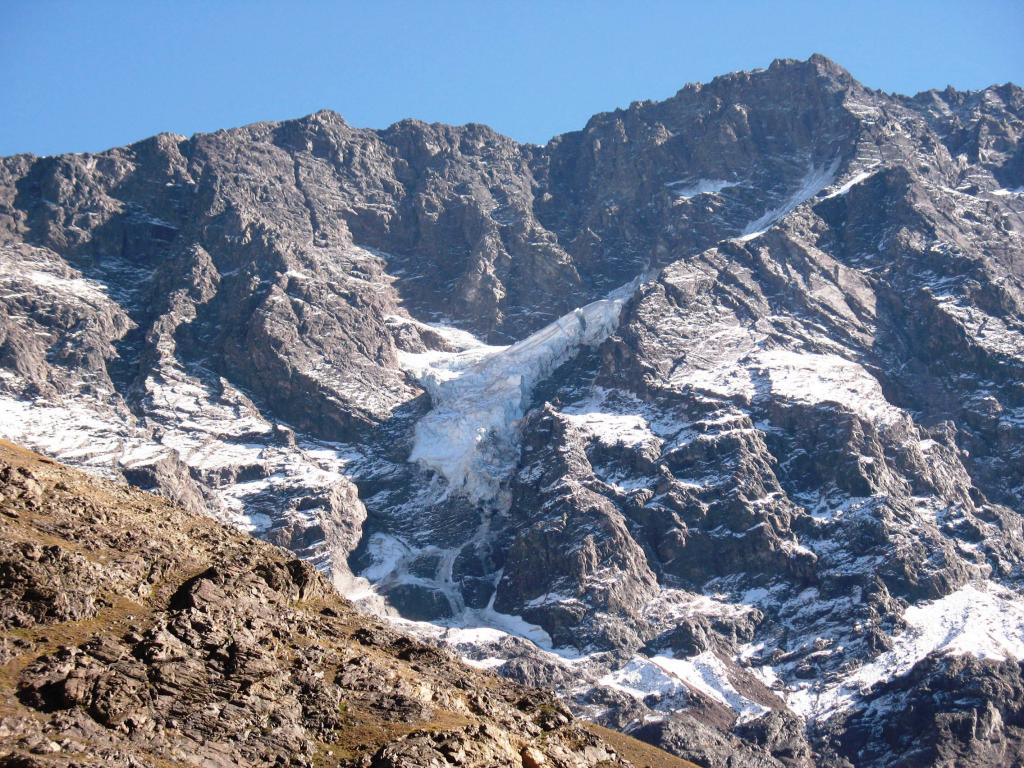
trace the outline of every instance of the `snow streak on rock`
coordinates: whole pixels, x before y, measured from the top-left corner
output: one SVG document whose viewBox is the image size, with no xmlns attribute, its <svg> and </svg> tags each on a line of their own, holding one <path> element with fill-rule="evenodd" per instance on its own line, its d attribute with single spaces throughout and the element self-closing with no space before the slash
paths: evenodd
<svg viewBox="0 0 1024 768">
<path fill-rule="evenodd" d="M 836 158 L 828 167 L 810 167 L 797 190 L 779 206 L 768 211 L 745 227 L 738 240 L 743 241 L 751 240 L 764 232 L 775 223 L 807 201 L 815 197 L 823 190 L 832 184 L 839 165 L 839 158 Z"/>
</svg>

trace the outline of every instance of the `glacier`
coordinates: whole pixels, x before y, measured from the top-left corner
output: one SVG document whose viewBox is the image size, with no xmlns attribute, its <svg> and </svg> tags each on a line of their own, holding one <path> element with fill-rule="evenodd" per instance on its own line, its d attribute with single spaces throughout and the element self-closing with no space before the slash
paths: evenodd
<svg viewBox="0 0 1024 768">
<path fill-rule="evenodd" d="M 453 353 L 435 352 L 404 356 L 401 363 L 428 393 L 434 408 L 417 423 L 410 460 L 443 476 L 448 484 L 446 492 L 459 492 L 475 504 L 504 504 L 502 485 L 515 464 L 519 423 L 528 408 L 534 387 L 584 347 L 597 346 L 616 330 L 624 304 L 634 295 L 643 279 L 641 275 L 603 298 L 571 311 L 523 340 L 506 347 L 488 347 L 475 343 Z"/>
</svg>

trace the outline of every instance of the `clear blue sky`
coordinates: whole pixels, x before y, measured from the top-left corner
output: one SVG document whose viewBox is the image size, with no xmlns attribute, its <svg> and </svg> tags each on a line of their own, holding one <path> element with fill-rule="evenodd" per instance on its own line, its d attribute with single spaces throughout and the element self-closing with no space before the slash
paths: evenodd
<svg viewBox="0 0 1024 768">
<path fill-rule="evenodd" d="M 704 81 L 724 72 L 765 66 L 775 57 L 806 57 L 817 50 L 840 62 L 867 86 L 912 93 L 931 87 L 977 88 L 1010 80 L 1024 85 L 1024 3 L 1020 0 L 894 0 L 754 2 L 744 0 L 689 2 L 527 2 L 456 1 L 264 2 L 260 0 L 90 1 L 0 0 L 0 154 L 96 151 L 165 131 L 189 134 L 261 120 L 289 118 L 331 107 L 356 126 L 383 127 L 405 116 L 452 123 L 483 122 L 520 140 L 542 143 L 557 133 L 582 127 L 589 116 L 639 99 L 668 97 L 689 81 Z"/>
</svg>

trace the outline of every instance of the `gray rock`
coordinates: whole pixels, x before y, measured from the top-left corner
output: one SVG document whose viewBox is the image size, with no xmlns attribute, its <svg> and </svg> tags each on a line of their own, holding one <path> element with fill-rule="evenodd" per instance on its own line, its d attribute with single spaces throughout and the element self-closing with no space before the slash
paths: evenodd
<svg viewBox="0 0 1024 768">
<path fill-rule="evenodd" d="M 0 520 L 0 535 L 10 546 L 0 562 L 0 637 L 9 678 L 0 689 L 0 761 L 5 765 L 53 765 L 69 757 L 74 764 L 128 766 L 168 762 L 200 766 L 277 765 L 446 765 L 519 767 L 529 754 L 536 764 L 580 768 L 627 765 L 610 745 L 583 729 L 549 693 L 528 689 L 463 665 L 450 653 L 408 638 L 355 611 L 312 566 L 278 549 L 123 485 L 99 481 L 4 442 L 0 444 L 0 489 L 39 491 L 8 502 L 25 515 Z"/>
<path fill-rule="evenodd" d="M 970 588 L 1019 590 L 1024 552 L 1024 279 L 1020 234 L 1024 225 L 1024 93 L 1017 85 L 896 97 L 867 89 L 834 63 L 818 56 L 687 86 L 671 98 L 602 114 L 542 147 L 521 145 L 479 125 L 456 127 L 404 121 L 379 132 L 352 128 L 331 112 L 187 138 L 165 135 L 96 155 L 5 158 L 0 163 L 0 390 L 9 435 L 102 474 L 123 478 L 258 533 L 324 569 L 345 590 L 364 572 L 406 617 L 457 621 L 466 609 L 516 614 L 592 660 L 568 671 L 515 637 L 459 650 L 517 679 L 553 685 L 579 712 L 625 729 L 647 721 L 640 733 L 688 758 L 802 764 L 812 743 L 823 765 L 858 760 L 872 726 L 870 698 L 855 698 L 854 716 L 813 709 L 818 696 L 908 639 L 906 609 Z M 496 345 L 514 341 L 641 274 L 641 284 L 607 341 L 574 355 L 536 387 L 496 476 L 497 500 L 476 505 L 409 458 L 418 422 L 434 404 L 403 366 L 404 355 L 455 350 L 447 323 Z M 630 695 L 606 680 L 656 655 L 719 661 L 726 682 L 761 715 L 752 719 L 686 684 Z M 91 566 L 60 555 L 75 584 L 43 569 L 29 578 L 7 561 L 12 600 L 37 587 L 67 596 L 34 614 L 20 606 L 4 620 L 34 623 L 50 610 L 84 616 L 91 612 Z M 1016 759 L 1019 751 L 1008 729 L 985 730 L 991 748 L 960 739 L 938 714 L 919 721 L 934 759 Z M 932 662 L 914 657 L 919 667 L 890 684 L 927 699 Z M 917 746 L 893 736 L 863 760 L 915 760 Z M 412 737 L 386 760 L 435 759 L 439 743 Z M 5 516 L 25 514 L 41 501 L 28 486 L 7 488 Z M 996 689 L 985 687 L 974 720 L 991 723 Z M 966 663 L 962 680 L 986 680 L 989 672 Z M 766 665 L 778 679 L 773 690 L 758 675 Z"/>
</svg>

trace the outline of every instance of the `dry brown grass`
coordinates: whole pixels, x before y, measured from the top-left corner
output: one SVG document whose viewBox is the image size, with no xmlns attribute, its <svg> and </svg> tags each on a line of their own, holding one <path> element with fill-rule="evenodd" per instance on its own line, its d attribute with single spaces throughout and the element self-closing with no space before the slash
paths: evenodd
<svg viewBox="0 0 1024 768">
<path fill-rule="evenodd" d="M 338 760 L 356 757 L 367 752 L 372 753 L 382 746 L 398 737 L 417 731 L 437 732 L 458 730 L 478 723 L 477 719 L 443 710 L 437 712 L 428 720 L 404 723 L 383 720 L 366 710 L 353 706 L 346 712 L 351 721 L 337 731 L 336 738 L 328 742 L 320 742 L 313 762 L 318 768 L 336 765 Z"/>
<path fill-rule="evenodd" d="M 593 723 L 586 722 L 582 724 L 594 734 L 608 743 L 618 752 L 620 756 L 632 763 L 637 768 L 700 768 L 695 764 L 672 755 L 656 747 L 621 733 Z"/>
</svg>

